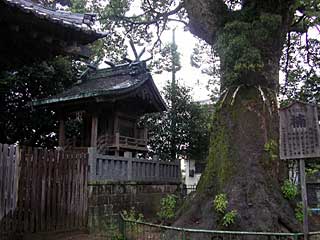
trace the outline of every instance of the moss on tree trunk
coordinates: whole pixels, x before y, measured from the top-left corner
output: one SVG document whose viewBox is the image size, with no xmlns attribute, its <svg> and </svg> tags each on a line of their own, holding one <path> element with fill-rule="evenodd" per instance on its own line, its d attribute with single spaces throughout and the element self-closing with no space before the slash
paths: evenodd
<svg viewBox="0 0 320 240">
<path fill-rule="evenodd" d="M 255 87 L 241 86 L 235 95 L 236 88 L 231 88 L 223 100 L 219 101 L 220 106 L 215 115 L 207 167 L 201 178 L 194 198 L 184 206 L 182 213 L 175 225 L 209 229 L 226 229 L 222 224 L 221 214 L 217 213 L 213 206 L 214 197 L 218 194 L 226 194 L 228 201 L 227 211 L 236 210 L 237 214 L 234 224 L 229 225 L 228 229 L 254 231 L 294 232 L 300 230 L 300 224 L 296 221 L 292 207 L 283 197 L 280 188 L 279 179 L 282 175 L 283 167 L 280 160 L 273 157 L 277 152 L 270 153 L 265 147 L 270 142 L 278 143 L 278 117 L 276 99 L 276 94 L 268 89 L 259 89 Z"/>
<path fill-rule="evenodd" d="M 214 197 L 218 194 L 226 194 L 228 201 L 227 211 L 236 210 L 237 214 L 234 224 L 229 224 L 228 229 L 251 231 L 291 232 L 299 231 L 301 226 L 295 218 L 293 209 L 282 195 L 279 181 L 284 175 L 284 169 L 283 164 L 277 156 L 278 130 L 278 113 L 276 96 L 279 86 L 279 63 L 284 43 L 294 15 L 294 1 L 287 0 L 281 1 L 263 1 L 259 0 L 241 1 L 241 10 L 230 9 L 223 0 L 186 0 L 185 5 L 190 21 L 190 31 L 213 46 L 220 58 L 220 63 L 222 94 L 219 107 L 216 111 L 214 120 L 207 166 L 201 178 L 195 195 L 181 210 L 176 225 L 210 229 L 225 228 L 222 223 L 222 214 L 216 212 L 213 206 Z"/>
</svg>

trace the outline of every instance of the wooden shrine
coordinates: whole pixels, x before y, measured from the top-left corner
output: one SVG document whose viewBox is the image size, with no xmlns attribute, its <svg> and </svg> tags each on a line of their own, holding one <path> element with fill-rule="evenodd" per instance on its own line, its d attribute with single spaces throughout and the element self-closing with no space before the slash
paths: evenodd
<svg viewBox="0 0 320 240">
<path fill-rule="evenodd" d="M 0 66 L 0 70 L 11 69 L 37 61 L 45 60 L 62 54 L 64 55 L 69 54 L 84 57 L 88 57 L 90 52 L 86 45 L 106 35 L 91 29 L 95 22 L 95 14 L 80 14 L 50 9 L 32 1 L 28 0 L 0 0 Z"/>
<path fill-rule="evenodd" d="M 53 108 L 60 115 L 59 146 L 66 148 L 81 148 L 96 147 L 99 153 L 108 155 L 125 156 L 129 157 L 134 156 L 138 153 L 147 153 L 147 130 L 137 124 L 140 117 L 147 113 L 158 112 L 166 110 L 166 106 L 161 96 L 154 83 L 151 75 L 147 69 L 144 61 L 138 61 L 128 64 L 118 65 L 110 68 L 91 70 L 83 77 L 81 81 L 71 88 L 55 96 L 33 102 L 33 106 L 47 106 Z M 81 135 L 73 139 L 65 139 L 65 122 L 70 114 L 82 121 Z"/>
</svg>

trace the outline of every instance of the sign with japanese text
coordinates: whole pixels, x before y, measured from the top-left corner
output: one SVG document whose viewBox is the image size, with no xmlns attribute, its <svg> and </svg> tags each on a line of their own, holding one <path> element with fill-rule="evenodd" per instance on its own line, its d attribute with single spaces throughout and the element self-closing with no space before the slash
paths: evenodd
<svg viewBox="0 0 320 240">
<path fill-rule="evenodd" d="M 320 157 L 320 132 L 318 116 L 318 110 L 316 105 L 309 104 L 301 102 L 295 102 L 285 108 L 280 109 L 280 159 L 294 159 L 311 158 Z"/>
</svg>

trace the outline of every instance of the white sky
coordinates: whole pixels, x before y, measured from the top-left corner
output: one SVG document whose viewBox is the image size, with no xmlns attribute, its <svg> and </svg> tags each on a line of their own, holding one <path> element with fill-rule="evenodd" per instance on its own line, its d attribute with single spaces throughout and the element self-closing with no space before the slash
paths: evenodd
<svg viewBox="0 0 320 240">
<path fill-rule="evenodd" d="M 209 99 L 210 92 L 205 88 L 208 82 L 208 76 L 202 74 L 200 70 L 191 66 L 190 61 L 190 57 L 193 49 L 198 40 L 189 32 L 183 31 L 182 26 L 176 28 L 175 35 L 175 40 L 178 47 L 178 50 L 181 55 L 181 70 L 177 72 L 177 79 L 179 83 L 186 86 L 191 87 L 194 100 L 196 101 Z M 165 84 L 167 80 L 171 80 L 171 73 L 165 73 L 159 74 L 154 74 L 153 77 L 157 86 L 161 90 Z M 162 39 L 163 42 L 172 42 L 172 31 L 168 31 L 163 34 Z"/>
<path fill-rule="evenodd" d="M 190 61 L 190 57 L 193 49 L 198 41 L 190 32 L 183 30 L 183 24 L 176 24 L 175 27 L 176 28 L 175 35 L 175 40 L 178 47 L 178 50 L 181 55 L 181 59 L 180 59 L 182 68 L 176 75 L 178 80 L 180 84 L 190 87 L 192 89 L 191 93 L 195 101 L 206 100 L 210 98 L 210 92 L 205 88 L 208 83 L 208 77 L 206 74 L 202 74 L 200 69 L 197 69 L 191 66 Z M 161 74 L 153 74 L 153 78 L 159 90 L 162 91 L 166 81 L 171 79 L 171 73 L 164 72 Z M 141 13 L 141 9 L 139 9 L 139 1 L 135 1 L 131 7 L 131 10 L 127 14 L 128 16 Z M 161 39 L 163 43 L 168 43 L 172 41 L 172 30 L 168 31 L 165 31 L 162 36 Z M 308 33 L 312 37 L 319 37 L 319 32 L 313 29 Z M 284 74 L 280 72 L 280 79 L 282 82 L 284 78 Z M 133 53 L 130 54 L 130 49 L 128 54 L 133 57 Z M 143 49 L 138 49 L 138 51 Z"/>
<path fill-rule="evenodd" d="M 180 84 L 191 88 L 191 92 L 194 101 L 208 100 L 210 97 L 210 91 L 207 90 L 206 86 L 208 83 L 209 78 L 206 74 L 202 74 L 200 69 L 191 66 L 190 61 L 191 54 L 193 49 L 198 41 L 190 32 L 183 30 L 183 25 L 177 25 L 175 33 L 175 41 L 178 47 L 178 50 L 180 54 L 181 70 L 176 73 L 176 78 L 179 83 Z M 160 74 L 153 74 L 153 79 L 159 90 L 161 92 L 167 81 L 171 79 L 171 72 L 164 72 Z M 164 32 L 160 40 L 164 43 L 172 43 L 172 30 Z M 130 47 L 128 47 L 129 58 L 134 59 L 134 55 Z M 137 53 L 141 52 L 143 47 L 135 46 L 137 49 Z M 147 59 L 150 55 L 149 56 L 147 52 L 141 59 Z M 106 64 L 102 63 L 99 67 L 101 68 L 108 67 Z"/>
<path fill-rule="evenodd" d="M 178 47 L 178 50 L 181 55 L 180 58 L 182 68 L 176 75 L 178 82 L 183 85 L 191 87 L 192 91 L 191 92 L 195 101 L 206 100 L 210 98 L 210 92 L 206 88 L 208 81 L 208 75 L 202 74 L 200 70 L 195 68 L 191 66 L 190 61 L 190 57 L 197 40 L 190 32 L 183 30 L 183 24 L 176 24 L 175 26 L 171 26 L 176 28 L 175 35 L 175 40 Z M 159 90 L 162 91 L 163 88 L 167 80 L 171 80 L 171 73 L 162 72 L 162 74 L 153 74 L 153 78 Z M 138 14 L 142 13 L 139 8 L 140 2 L 135 0 L 131 6 L 131 10 L 126 14 L 129 16 L 134 14 Z M 161 38 L 163 43 L 172 42 L 172 31 L 170 30 L 164 32 Z M 144 57 L 141 58 L 144 59 Z"/>
</svg>

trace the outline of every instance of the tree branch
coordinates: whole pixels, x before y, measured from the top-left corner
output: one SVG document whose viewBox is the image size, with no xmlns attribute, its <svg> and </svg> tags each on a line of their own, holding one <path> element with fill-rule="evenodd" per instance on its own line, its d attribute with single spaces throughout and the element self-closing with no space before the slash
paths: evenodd
<svg viewBox="0 0 320 240">
<path fill-rule="evenodd" d="M 129 17 L 116 15 L 106 17 L 98 19 L 99 20 L 103 20 L 108 19 L 122 21 L 129 23 L 129 24 L 137 26 L 142 25 L 149 25 L 156 24 L 157 22 L 165 20 L 165 19 L 168 20 L 169 16 L 176 14 L 183 8 L 183 2 L 181 2 L 177 7 L 170 11 L 161 13 L 157 11 L 152 8 L 151 7 L 149 11 L 143 13 L 138 16 L 133 16 Z M 156 15 L 153 19 L 146 21 L 140 21 L 139 18 L 146 15 L 147 12 L 152 12 L 156 14 Z M 177 21 L 173 19 L 171 19 L 169 20 L 175 21 Z M 149 4 L 151 3 L 148 0 Z"/>
<path fill-rule="evenodd" d="M 228 18 L 230 19 L 231 13 L 228 9 L 228 7 L 223 0 L 185 0 L 184 6 L 187 11 L 189 18 L 189 27 L 191 32 L 197 36 L 204 40 L 211 45 L 215 42 L 216 38 L 216 33 L 222 28 L 223 28 Z"/>
</svg>

